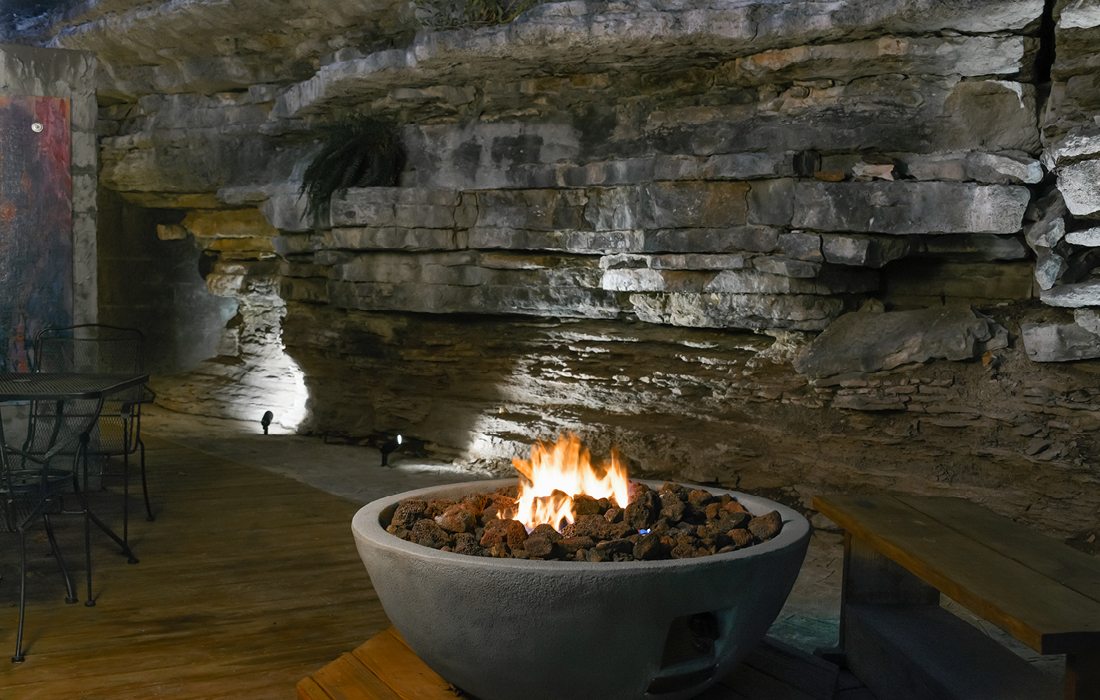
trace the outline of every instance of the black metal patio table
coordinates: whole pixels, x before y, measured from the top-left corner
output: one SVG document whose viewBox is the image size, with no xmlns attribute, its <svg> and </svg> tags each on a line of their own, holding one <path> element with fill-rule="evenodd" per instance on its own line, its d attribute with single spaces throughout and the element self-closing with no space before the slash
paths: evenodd
<svg viewBox="0 0 1100 700">
<path fill-rule="evenodd" d="M 146 383 L 148 374 L 121 375 L 116 374 L 32 372 L 0 372 L 0 406 L 32 402 L 53 402 L 54 416 L 47 443 L 33 454 L 34 461 L 43 463 L 44 468 L 55 456 L 73 454 L 74 469 L 82 472 L 81 487 L 76 489 L 85 523 L 88 598 L 85 605 L 95 605 L 92 595 L 89 523 L 93 523 L 118 544 L 131 563 L 138 561 L 126 541 L 120 537 L 89 508 L 87 496 L 88 486 L 88 445 L 91 433 L 99 417 L 105 398 L 113 394 Z M 8 442 L 0 419 L 0 448 L 16 457 L 31 457 L 27 450 L 27 442 L 18 448 Z M 77 401 L 83 401 L 93 408 L 74 414 L 66 414 L 66 406 Z"/>
</svg>

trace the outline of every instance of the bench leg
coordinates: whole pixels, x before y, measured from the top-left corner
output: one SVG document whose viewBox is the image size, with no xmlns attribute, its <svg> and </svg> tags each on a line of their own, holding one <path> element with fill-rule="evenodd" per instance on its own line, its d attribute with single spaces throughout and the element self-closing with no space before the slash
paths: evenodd
<svg viewBox="0 0 1100 700">
<path fill-rule="evenodd" d="M 864 542 L 845 532 L 840 635 L 841 650 L 845 648 L 846 609 L 849 604 L 930 605 L 938 605 L 940 597 L 939 591 L 925 583 L 894 562 L 874 550 Z"/>
<path fill-rule="evenodd" d="M 1064 693 L 1065 700 L 1083 700 L 1100 697 L 1100 651 L 1082 653 L 1066 654 L 1066 665 Z"/>
</svg>

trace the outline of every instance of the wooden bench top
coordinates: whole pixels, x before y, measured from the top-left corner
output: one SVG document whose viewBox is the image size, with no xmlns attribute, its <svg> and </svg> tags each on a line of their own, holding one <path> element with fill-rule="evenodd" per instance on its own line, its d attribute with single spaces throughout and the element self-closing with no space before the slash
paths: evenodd
<svg viewBox="0 0 1100 700">
<path fill-rule="evenodd" d="M 814 497 L 812 506 L 846 531 L 973 612 L 1003 628 L 1024 643 L 1042 654 L 1094 652 L 1100 648 L 1100 561 L 1027 527 L 960 498 L 895 495 Z"/>
</svg>

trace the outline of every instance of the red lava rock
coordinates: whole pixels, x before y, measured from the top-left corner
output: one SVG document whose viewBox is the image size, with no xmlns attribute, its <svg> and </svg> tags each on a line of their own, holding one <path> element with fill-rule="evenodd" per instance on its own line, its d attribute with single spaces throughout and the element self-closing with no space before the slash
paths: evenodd
<svg viewBox="0 0 1100 700">
<path fill-rule="evenodd" d="M 738 501 L 730 499 L 732 500 L 723 502 L 722 506 L 722 510 L 731 513 L 746 513 L 748 512 Z"/>
<path fill-rule="evenodd" d="M 615 523 L 608 523 L 603 533 L 605 539 L 615 539 L 622 538 L 636 531 L 625 523 L 621 522 L 617 522 Z"/>
<path fill-rule="evenodd" d="M 702 488 L 693 489 L 667 482 L 657 491 L 633 481 L 630 488 L 633 499 L 624 510 L 612 500 L 573 496 L 576 521 L 559 531 L 547 524 L 536 526 L 529 535 L 521 522 L 510 518 L 515 513 L 515 487 L 500 489 L 491 493 L 466 495 L 458 501 L 443 499 L 410 499 L 397 505 L 386 530 L 397 537 L 436 549 L 470 555 L 532 559 L 568 559 L 593 562 L 692 558 L 734 551 L 772 538 L 783 529 L 781 516 L 775 511 L 755 518 L 729 494 L 714 495 Z"/>
<path fill-rule="evenodd" d="M 422 519 L 413 524 L 410 535 L 411 540 L 420 545 L 438 549 L 451 544 L 451 536 L 433 520 L 427 519 Z"/>
<path fill-rule="evenodd" d="M 479 540 L 479 544 L 483 547 L 491 548 L 494 544 L 505 543 L 507 539 L 507 520 L 492 520 L 486 524 L 483 535 Z"/>
<path fill-rule="evenodd" d="M 564 536 L 550 525 L 545 523 L 537 526 L 529 533 L 529 536 L 540 536 L 548 538 L 552 542 L 560 542 Z"/>
<path fill-rule="evenodd" d="M 477 517 L 491 501 L 489 494 L 471 494 L 462 498 L 459 503 L 470 510 Z"/>
<path fill-rule="evenodd" d="M 427 504 L 426 515 L 433 518 L 440 515 L 455 503 L 453 500 L 445 499 L 431 499 Z"/>
<path fill-rule="evenodd" d="M 745 512 L 741 512 L 731 513 L 723 512 L 717 520 L 716 525 L 717 529 L 723 531 L 746 527 L 747 523 L 751 520 L 751 515 Z"/>
<path fill-rule="evenodd" d="M 654 491 L 647 489 L 637 493 L 634 498 L 627 506 L 624 513 L 624 522 L 633 530 L 647 529 L 660 517 L 662 508 L 660 499 Z"/>
<path fill-rule="evenodd" d="M 579 550 L 588 549 L 595 546 L 595 541 L 590 537 L 580 536 L 582 537 L 563 537 L 558 544 L 566 554 L 576 554 Z"/>
<path fill-rule="evenodd" d="M 782 527 L 782 520 L 778 511 L 772 511 L 764 515 L 752 518 L 748 523 L 747 528 L 758 541 L 766 541 L 776 536 L 780 531 Z"/>
<path fill-rule="evenodd" d="M 460 554 L 471 555 L 477 555 L 481 553 L 481 549 L 478 545 L 474 534 L 467 532 L 462 532 L 454 535 L 454 542 L 453 551 Z"/>
<path fill-rule="evenodd" d="M 603 517 L 593 514 L 578 516 L 575 522 L 563 528 L 562 534 L 568 537 L 590 537 L 595 540 L 601 539 L 609 524 Z"/>
<path fill-rule="evenodd" d="M 694 508 L 701 511 L 710 503 L 715 500 L 715 496 L 708 491 L 699 489 L 689 490 L 687 497 L 688 503 Z"/>
<path fill-rule="evenodd" d="M 622 538 L 597 543 L 596 549 L 604 552 L 610 555 L 626 553 L 632 553 L 634 548 L 634 543 L 628 539 Z"/>
<path fill-rule="evenodd" d="M 398 504 L 391 521 L 391 525 L 397 525 L 409 528 L 424 515 L 427 509 L 427 502 L 420 499 L 409 499 Z"/>
<path fill-rule="evenodd" d="M 476 528 L 477 518 L 465 505 L 460 503 L 450 507 L 440 515 L 434 519 L 443 529 L 453 533 L 462 533 L 471 532 Z"/>
<path fill-rule="evenodd" d="M 595 548 L 587 550 L 587 562 L 603 562 L 610 561 L 610 556 L 606 551 Z"/>
<path fill-rule="evenodd" d="M 484 533 L 479 543 L 483 547 L 493 549 L 499 545 L 507 550 L 521 548 L 527 537 L 526 531 L 522 524 L 514 520 L 493 520 L 486 525 Z"/>
<path fill-rule="evenodd" d="M 658 490 L 660 492 L 667 492 L 685 501 L 688 489 L 679 483 L 673 482 L 664 482 Z"/>
<path fill-rule="evenodd" d="M 586 495 L 578 495 L 573 498 L 573 511 L 574 517 L 587 514 L 597 514 L 601 512 L 600 504 L 598 500 Z"/>
<path fill-rule="evenodd" d="M 660 516 L 672 522 L 678 522 L 683 519 L 687 508 L 686 502 L 682 500 L 678 494 L 663 488 L 659 493 L 661 504 Z"/>
<path fill-rule="evenodd" d="M 402 526 L 391 523 L 386 529 L 386 531 L 402 539 L 408 540 L 409 536 L 410 530 Z"/>
<path fill-rule="evenodd" d="M 727 535 L 731 541 L 731 545 L 736 549 L 740 549 L 752 545 L 754 541 L 752 533 L 746 529 L 735 529 L 728 532 Z"/>
<path fill-rule="evenodd" d="M 482 511 L 480 518 L 482 523 L 486 523 L 494 519 L 509 519 L 515 509 L 515 499 L 510 498 L 499 494 L 490 494 L 490 498 Z"/>
<path fill-rule="evenodd" d="M 549 537 L 544 534 L 531 534 L 526 540 L 524 544 L 524 548 L 529 558 L 534 559 L 549 559 L 554 558 L 558 549 L 555 542 Z"/>
<path fill-rule="evenodd" d="M 506 520 L 506 541 L 509 547 L 514 550 L 523 548 L 524 543 L 528 536 L 525 528 L 519 521 L 513 520 Z"/>
<path fill-rule="evenodd" d="M 663 551 L 660 535 L 650 534 L 639 537 L 632 550 L 633 557 L 637 560 L 653 560 L 661 558 Z"/>
<path fill-rule="evenodd" d="M 672 549 L 670 553 L 672 558 L 677 559 L 691 558 L 695 556 L 695 548 L 686 543 L 677 543 Z"/>
</svg>

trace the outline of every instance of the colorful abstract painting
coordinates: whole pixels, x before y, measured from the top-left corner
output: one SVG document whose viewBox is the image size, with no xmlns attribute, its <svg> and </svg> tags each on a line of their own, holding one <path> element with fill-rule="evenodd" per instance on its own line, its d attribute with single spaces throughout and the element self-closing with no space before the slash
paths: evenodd
<svg viewBox="0 0 1100 700">
<path fill-rule="evenodd" d="M 52 97 L 0 96 L 0 370 L 26 370 L 30 367 L 27 350 L 39 328 L 51 325 L 68 325 L 72 318 L 72 186 L 70 166 L 70 107 L 68 99 Z"/>
</svg>

